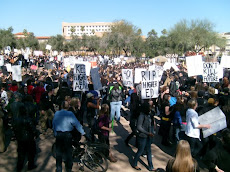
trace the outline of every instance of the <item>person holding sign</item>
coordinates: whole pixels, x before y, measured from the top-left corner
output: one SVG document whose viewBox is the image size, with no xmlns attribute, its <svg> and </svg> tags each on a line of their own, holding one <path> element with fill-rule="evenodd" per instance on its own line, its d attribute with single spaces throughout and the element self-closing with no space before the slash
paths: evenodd
<svg viewBox="0 0 230 172">
<path fill-rule="evenodd" d="M 186 120 L 187 124 L 185 134 L 187 135 L 187 139 L 190 144 L 191 148 L 191 152 L 193 156 L 197 156 L 202 147 L 202 145 L 200 139 L 200 129 L 205 128 L 209 129 L 211 127 L 210 124 L 199 124 L 198 117 L 198 113 L 194 110 L 197 108 L 198 104 L 196 100 L 194 99 L 190 99 L 188 102 L 188 108 L 189 108 L 186 112 Z"/>
</svg>

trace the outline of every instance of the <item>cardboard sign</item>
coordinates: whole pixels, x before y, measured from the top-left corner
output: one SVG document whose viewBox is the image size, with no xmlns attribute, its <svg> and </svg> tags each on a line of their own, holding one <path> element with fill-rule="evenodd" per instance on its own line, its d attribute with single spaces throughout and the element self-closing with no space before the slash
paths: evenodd
<svg viewBox="0 0 230 172">
<path fill-rule="evenodd" d="M 157 98 L 158 96 L 159 83 L 158 78 L 156 71 L 152 70 L 153 71 L 148 71 L 144 70 L 142 71 L 141 72 L 141 97 L 142 99 L 146 99 Z"/>
<path fill-rule="evenodd" d="M 203 82 L 219 82 L 219 77 L 218 72 L 219 66 L 218 62 L 207 62 L 203 63 Z"/>
<path fill-rule="evenodd" d="M 123 85 L 127 87 L 132 87 L 133 85 L 133 76 L 132 69 L 122 69 L 122 75 Z"/>
<path fill-rule="evenodd" d="M 162 66 L 160 66 L 156 65 L 155 68 L 156 74 L 157 72 L 158 81 L 162 81 L 161 80 L 164 70 Z"/>
<path fill-rule="evenodd" d="M 21 66 L 19 65 L 15 65 L 13 66 L 12 67 L 12 79 L 18 81 L 16 82 L 21 82 L 22 81 Z"/>
<path fill-rule="evenodd" d="M 230 68 L 230 56 L 222 56 L 221 59 L 221 66 L 224 68 Z"/>
<path fill-rule="evenodd" d="M 99 73 L 99 68 L 92 68 L 90 72 L 90 73 L 92 80 L 94 88 L 94 90 L 102 90 L 103 89 L 102 86 Z"/>
<path fill-rule="evenodd" d="M 141 71 L 145 71 L 148 69 L 140 68 L 135 68 L 135 76 L 134 80 L 135 78 L 135 83 L 139 84 L 142 80 Z"/>
<path fill-rule="evenodd" d="M 186 57 L 186 62 L 188 74 L 189 78 L 190 76 L 203 75 L 203 67 L 202 56 L 200 55 L 196 55 L 198 56 L 190 56 Z"/>
<path fill-rule="evenodd" d="M 87 91 L 88 89 L 88 82 L 86 74 L 86 69 L 84 64 L 75 64 L 74 70 L 73 85 L 73 91 Z"/>
<path fill-rule="evenodd" d="M 210 124 L 211 126 L 211 128 L 209 129 L 202 129 L 203 135 L 204 139 L 205 138 L 223 129 L 227 127 L 226 118 L 226 117 L 219 107 L 217 107 L 205 113 L 198 118 L 200 124 Z"/>
<path fill-rule="evenodd" d="M 43 52 L 41 51 L 34 51 L 34 55 L 37 56 L 43 56 Z"/>
</svg>

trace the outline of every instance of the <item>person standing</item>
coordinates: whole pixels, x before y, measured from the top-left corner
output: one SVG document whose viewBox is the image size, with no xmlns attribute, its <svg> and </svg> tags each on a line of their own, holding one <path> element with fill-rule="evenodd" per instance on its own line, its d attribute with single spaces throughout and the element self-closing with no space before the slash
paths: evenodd
<svg viewBox="0 0 230 172">
<path fill-rule="evenodd" d="M 191 152 L 193 156 L 196 156 L 199 152 L 201 150 L 202 146 L 200 139 L 200 129 L 205 128 L 209 129 L 211 126 L 208 124 L 199 124 L 198 117 L 198 113 L 194 110 L 197 108 L 198 104 L 196 100 L 197 99 L 190 99 L 188 102 L 188 108 L 189 108 L 186 112 L 186 124 L 187 122 L 185 134 L 187 135 L 187 139 L 189 143 L 191 148 Z"/>
<path fill-rule="evenodd" d="M 67 172 L 71 172 L 73 163 L 72 154 L 72 136 L 71 131 L 75 128 L 83 135 L 85 135 L 85 133 L 82 126 L 73 113 L 74 112 L 68 111 L 69 105 L 68 101 L 63 101 L 61 105 L 62 109 L 54 114 L 53 122 L 53 126 L 54 134 L 56 138 L 56 172 L 62 172 L 62 159 L 64 156 L 66 157 L 65 166 Z"/>
<path fill-rule="evenodd" d="M 146 150 L 147 154 L 148 166 L 149 164 L 148 170 L 151 171 L 155 171 L 154 166 L 153 168 L 151 149 L 151 137 L 155 136 L 151 132 L 151 124 L 152 120 L 150 114 L 150 106 L 148 102 L 146 102 L 141 105 L 141 112 L 139 117 L 138 118 L 137 124 L 138 136 L 137 135 L 138 150 L 135 155 L 134 157 L 133 168 L 137 170 L 141 170 L 142 169 L 137 166 L 137 163 L 141 155 L 143 154 L 144 150 Z"/>
<path fill-rule="evenodd" d="M 116 112 L 116 119 L 119 123 L 120 119 L 120 111 L 122 103 L 122 91 L 119 87 L 118 83 L 116 83 L 111 91 L 111 100 L 110 105 L 111 109 L 110 118 L 111 122 L 114 118 Z"/>
<path fill-rule="evenodd" d="M 30 117 L 27 111 L 25 106 L 20 106 L 18 109 L 18 116 L 14 121 L 15 136 L 17 141 L 18 146 L 17 150 L 18 154 L 17 168 L 17 172 L 19 172 L 23 169 L 25 158 L 26 160 L 26 155 L 28 155 L 28 170 L 31 170 L 36 168 L 38 166 L 35 164 L 36 146 L 35 137 L 38 136 L 38 133 L 35 127 L 33 119 Z"/>
</svg>

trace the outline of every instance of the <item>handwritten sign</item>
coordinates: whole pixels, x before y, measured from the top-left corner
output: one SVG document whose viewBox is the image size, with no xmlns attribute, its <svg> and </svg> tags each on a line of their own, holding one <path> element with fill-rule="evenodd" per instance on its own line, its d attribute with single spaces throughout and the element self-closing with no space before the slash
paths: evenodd
<svg viewBox="0 0 230 172">
<path fill-rule="evenodd" d="M 19 65 L 16 65 L 12 66 L 12 79 L 18 81 L 16 82 L 21 82 L 22 80 L 21 70 L 21 66 Z"/>
<path fill-rule="evenodd" d="M 47 50 L 51 50 L 52 46 L 47 44 L 46 47 Z"/>
<path fill-rule="evenodd" d="M 99 68 L 92 68 L 90 72 L 90 73 L 92 80 L 94 88 L 94 90 L 102 90 L 103 89 L 102 86 L 99 73 Z"/>
<path fill-rule="evenodd" d="M 219 66 L 218 62 L 206 62 L 204 63 L 203 64 L 203 82 L 219 82 L 218 70 Z"/>
<path fill-rule="evenodd" d="M 88 82 L 86 74 L 86 69 L 84 64 L 75 64 L 74 71 L 73 86 L 73 91 L 84 91 L 88 90 Z"/>
<path fill-rule="evenodd" d="M 226 118 L 226 117 L 219 107 L 217 107 L 205 113 L 198 118 L 200 124 L 210 124 L 211 126 L 211 128 L 209 129 L 202 129 L 203 134 L 204 138 L 205 138 L 223 129 L 227 127 Z"/>
<path fill-rule="evenodd" d="M 158 96 L 159 83 L 157 73 L 155 70 L 149 71 L 144 71 L 146 70 L 142 71 L 141 72 L 141 95 L 142 99 L 144 99 L 157 98 Z"/>
<path fill-rule="evenodd" d="M 138 83 L 139 84 L 142 80 L 141 72 L 144 71 L 148 70 L 147 69 L 141 68 L 135 68 L 135 83 Z"/>
<path fill-rule="evenodd" d="M 122 75 L 123 85 L 127 87 L 132 87 L 133 85 L 133 76 L 132 69 L 122 69 Z"/>
<path fill-rule="evenodd" d="M 202 56 L 200 55 L 196 55 L 198 56 L 190 56 L 186 57 L 186 62 L 188 73 L 189 78 L 191 76 L 202 75 L 203 73 L 203 67 Z"/>
</svg>

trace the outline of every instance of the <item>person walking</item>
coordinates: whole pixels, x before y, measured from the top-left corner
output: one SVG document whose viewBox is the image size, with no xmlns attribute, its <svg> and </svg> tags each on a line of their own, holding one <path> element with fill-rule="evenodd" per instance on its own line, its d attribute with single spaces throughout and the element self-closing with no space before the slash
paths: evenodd
<svg viewBox="0 0 230 172">
<path fill-rule="evenodd" d="M 141 170 L 141 168 L 137 166 L 137 163 L 141 155 L 143 154 L 144 150 L 146 150 L 147 154 L 148 166 L 148 170 L 150 171 L 154 171 L 157 169 L 154 169 L 152 161 L 151 146 L 151 137 L 155 136 L 151 132 L 151 122 L 150 110 L 150 106 L 148 102 L 146 102 L 141 105 L 141 112 L 139 118 L 138 116 L 137 126 L 138 134 L 137 138 L 138 150 L 135 155 L 134 158 L 133 164 L 133 168 L 137 170 Z"/>
<path fill-rule="evenodd" d="M 62 172 L 62 158 L 66 156 L 65 167 L 67 172 L 71 172 L 73 163 L 72 154 L 72 136 L 71 131 L 75 128 L 83 135 L 85 135 L 85 133 L 82 126 L 73 113 L 74 112 L 68 111 L 69 105 L 68 101 L 64 101 L 61 105 L 62 109 L 54 114 L 53 122 L 53 126 L 54 134 L 56 138 L 56 172 Z"/>
</svg>

